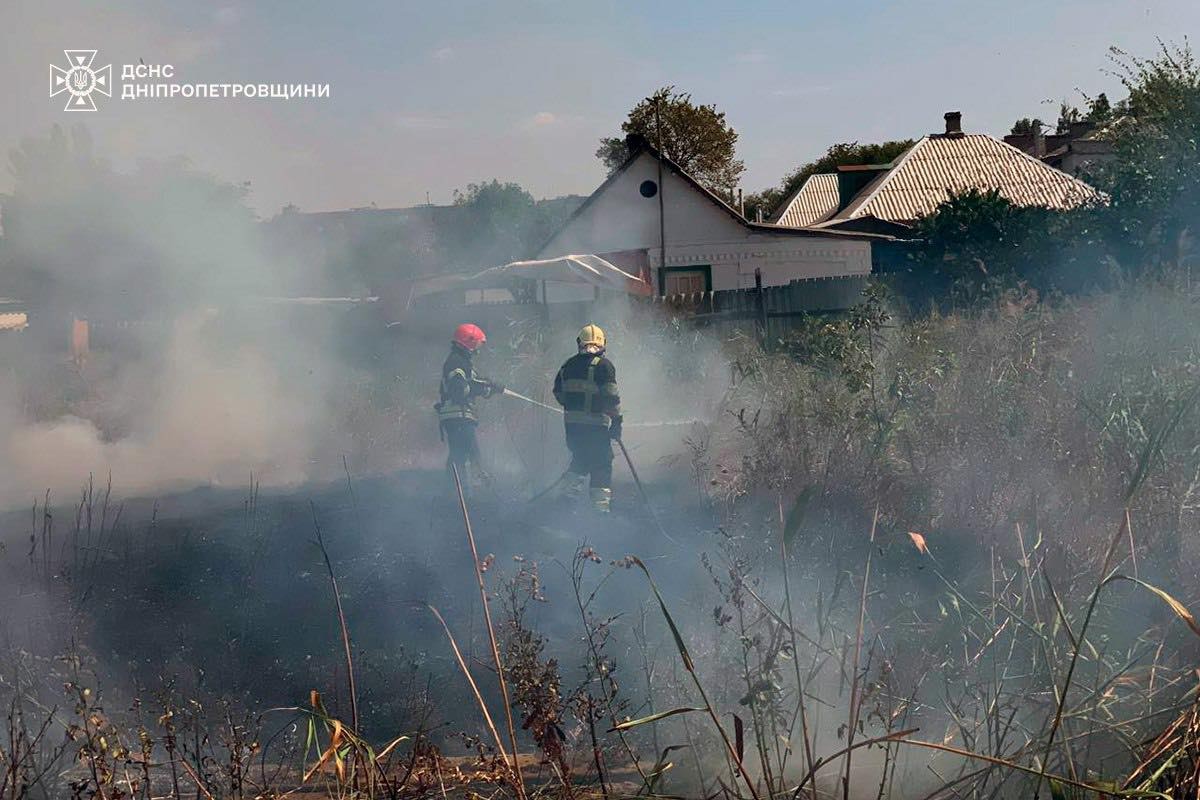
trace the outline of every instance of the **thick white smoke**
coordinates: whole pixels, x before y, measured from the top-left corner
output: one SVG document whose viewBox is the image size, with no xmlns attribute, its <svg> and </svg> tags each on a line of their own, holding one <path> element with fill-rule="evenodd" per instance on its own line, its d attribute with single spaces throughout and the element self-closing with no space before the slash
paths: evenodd
<svg viewBox="0 0 1200 800">
<path fill-rule="evenodd" d="M 123 491 L 149 492 L 200 485 L 244 483 L 249 470 L 265 483 L 276 485 L 302 481 L 307 475 L 311 414 L 306 399 L 289 390 L 285 379 L 259 349 L 248 346 L 239 352 L 215 354 L 203 344 L 204 323 L 192 318 L 177 323 L 161 374 L 155 375 L 152 383 L 130 378 L 126 382 L 129 392 L 155 391 L 146 411 L 132 420 L 132 427 L 118 438 L 107 438 L 95 422 L 73 415 L 30 421 L 14 413 L 11 392 L 0 403 L 5 412 L 0 422 L 0 454 L 7 474 L 0 478 L 0 504 L 21 504 L 49 488 L 56 491 L 75 488 L 86 475 L 111 473 Z"/>
<path fill-rule="evenodd" d="M 332 378 L 338 372 L 333 344 L 320 315 L 297 321 L 287 307 L 264 299 L 301 290 L 309 278 L 297 264 L 267 257 L 256 220 L 243 203 L 244 189 L 219 183 L 179 162 L 141 165 L 135 173 L 119 173 L 93 154 L 85 130 L 64 134 L 56 128 L 47 138 L 27 141 L 11 156 L 17 187 L 2 202 L 5 226 L 0 262 L 0 295 L 16 296 L 29 308 L 30 329 L 1 341 L 5 380 L 0 388 L 0 507 L 24 504 L 41 493 L 72 491 L 90 474 L 110 474 L 123 495 L 214 484 L 243 483 L 250 471 L 269 486 L 294 483 L 309 477 L 313 452 L 328 441 Z M 70 363 L 70 321 L 77 317 L 90 321 L 93 347 L 81 364 Z"/>
</svg>

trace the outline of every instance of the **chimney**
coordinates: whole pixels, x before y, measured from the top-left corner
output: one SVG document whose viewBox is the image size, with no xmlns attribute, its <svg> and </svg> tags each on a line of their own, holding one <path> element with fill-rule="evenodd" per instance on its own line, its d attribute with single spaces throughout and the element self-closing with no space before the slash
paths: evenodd
<svg viewBox="0 0 1200 800">
<path fill-rule="evenodd" d="M 958 111 L 951 111 L 944 114 L 945 126 L 945 131 L 946 135 L 962 135 L 962 128 L 961 124 L 962 114 Z"/>
</svg>

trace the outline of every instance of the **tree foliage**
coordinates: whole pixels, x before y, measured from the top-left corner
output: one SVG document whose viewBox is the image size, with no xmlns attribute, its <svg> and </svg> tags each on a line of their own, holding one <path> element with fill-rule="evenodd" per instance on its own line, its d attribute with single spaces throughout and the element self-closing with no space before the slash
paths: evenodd
<svg viewBox="0 0 1200 800">
<path fill-rule="evenodd" d="M 1060 104 L 1059 114 L 1054 127 L 1054 133 L 1060 135 L 1070 133 L 1072 125 L 1082 122 L 1090 123 L 1093 127 L 1106 125 L 1116 114 L 1121 113 L 1123 107 L 1120 103 L 1116 108 L 1111 103 L 1105 93 L 1101 92 L 1097 96 L 1086 98 L 1087 102 L 1086 111 L 1064 100 Z M 1013 135 L 1035 135 L 1051 129 L 1048 125 L 1039 118 L 1024 117 L 1016 120 L 1009 133 Z"/>
<path fill-rule="evenodd" d="M 1148 276 L 1167 277 L 1200 264 L 1196 241 L 1200 225 L 1200 67 L 1188 46 L 1161 45 L 1154 57 L 1141 58 L 1113 49 L 1112 60 L 1129 97 L 1114 104 L 1102 93 L 1089 100 L 1086 113 L 1064 103 L 1057 128 L 1068 131 L 1072 122 L 1086 121 L 1094 125 L 1091 135 L 1110 141 L 1114 149 L 1112 156 L 1089 167 L 1083 176 L 1105 193 L 1102 200 L 1065 213 L 1014 206 L 997 193 L 972 191 L 952 197 L 917 224 L 921 244 L 910 260 L 910 271 L 895 280 L 899 291 L 911 300 L 990 298 L 1022 284 L 1041 292 L 1072 291 Z"/>
<path fill-rule="evenodd" d="M 1070 132 L 1073 125 L 1084 120 L 1084 114 L 1076 107 L 1064 101 L 1060 105 L 1060 109 L 1055 131 L 1058 134 L 1066 134 Z"/>
<path fill-rule="evenodd" d="M 994 297 L 1001 292 L 1023 284 L 1044 294 L 1055 290 L 1078 288 L 1078 280 L 1066 267 L 1073 217 L 1043 208 L 1017 206 L 1002 196 L 998 190 L 983 191 L 973 189 L 954 195 L 917 223 L 917 233 L 922 245 L 914 254 L 910 271 L 896 287 L 915 304 L 938 298 L 972 302 Z"/>
<path fill-rule="evenodd" d="M 1031 118 L 1025 117 L 1017 120 L 1013 125 L 1010 131 L 1010 135 L 1038 135 L 1049 127 L 1039 118 Z"/>
<path fill-rule="evenodd" d="M 753 216 L 761 207 L 764 217 L 777 210 L 779 205 L 806 181 L 811 175 L 834 172 L 840 166 L 846 166 L 889 163 L 909 149 L 914 144 L 914 140 L 906 139 L 873 144 L 862 144 L 855 142 L 833 144 L 820 158 L 797 167 L 785 176 L 778 187 L 770 188 L 749 196 L 745 201 L 748 215 Z"/>
<path fill-rule="evenodd" d="M 565 216 L 565 206 L 535 200 L 529 192 L 516 183 L 494 180 L 469 184 L 465 189 L 455 190 L 453 202 L 463 216 L 459 229 L 461 235 L 447 242 L 453 261 L 482 268 L 533 256 L 537 248 L 544 243 Z"/>
<path fill-rule="evenodd" d="M 709 189 L 723 195 L 731 191 L 737 184 L 744 169 L 744 163 L 736 158 L 737 132 L 727 123 L 725 114 L 712 105 L 695 104 L 688 93 L 678 92 L 674 85 L 661 88 L 635 105 L 621 127 L 623 133 L 639 135 Z M 603 138 L 596 154 L 604 163 L 610 174 L 623 164 L 629 155 L 625 139 L 616 137 Z"/>
<path fill-rule="evenodd" d="M 1112 196 L 1107 212 L 1098 220 L 1116 258 L 1126 270 L 1170 268 L 1195 255 L 1197 228 L 1200 223 L 1200 67 L 1188 45 L 1174 46 L 1163 43 L 1153 58 L 1139 58 L 1114 49 L 1112 54 L 1118 76 L 1129 93 L 1128 100 L 1115 109 L 1107 134 L 1116 148 L 1116 156 L 1090 177 Z"/>
</svg>

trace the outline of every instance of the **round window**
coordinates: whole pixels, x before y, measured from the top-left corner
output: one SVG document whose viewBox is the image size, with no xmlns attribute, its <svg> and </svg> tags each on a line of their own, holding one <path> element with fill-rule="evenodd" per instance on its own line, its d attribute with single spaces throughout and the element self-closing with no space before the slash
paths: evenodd
<svg viewBox="0 0 1200 800">
<path fill-rule="evenodd" d="M 645 180 L 640 185 L 639 190 L 641 195 L 645 198 L 652 198 L 658 193 L 658 186 L 653 180 Z"/>
</svg>

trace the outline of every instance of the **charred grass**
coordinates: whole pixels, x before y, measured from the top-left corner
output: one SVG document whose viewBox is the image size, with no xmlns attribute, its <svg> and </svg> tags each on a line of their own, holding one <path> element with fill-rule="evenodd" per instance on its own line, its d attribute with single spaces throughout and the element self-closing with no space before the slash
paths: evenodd
<svg viewBox="0 0 1200 800">
<path fill-rule="evenodd" d="M 624 513 L 606 527 L 571 515 L 555 529 L 539 511 L 447 494 L 442 475 L 350 481 L 297 494 L 261 495 L 255 482 L 222 495 L 120 503 L 105 480 L 89 480 L 75 503 L 43 497 L 24 514 L 7 518 L 5 612 L 6 655 L 0 673 L 7 731 L 0 739 L 0 798 L 449 797 L 1001 798 L 1010 797 L 1195 797 L 1199 769 L 1196 500 L 1200 486 L 1200 339 L 1192 294 L 1160 283 L 1065 306 L 1013 295 L 987 310 L 901 321 L 880 301 L 839 322 L 823 321 L 768 350 L 735 335 L 726 344 L 732 381 L 711 424 L 690 429 L 672 466 L 693 486 L 651 485 L 650 498 L 673 541 L 660 538 L 628 485 Z M 669 512 L 699 498 L 702 515 Z"/>
</svg>

